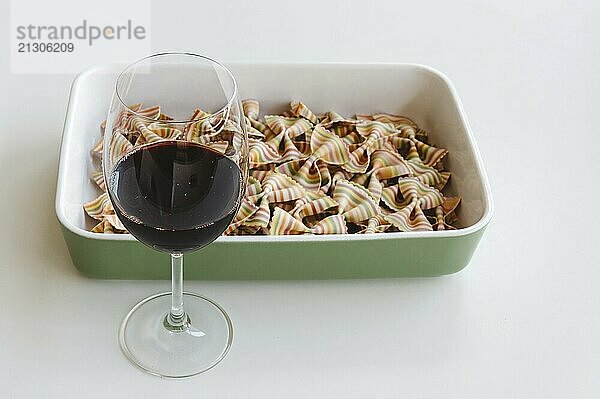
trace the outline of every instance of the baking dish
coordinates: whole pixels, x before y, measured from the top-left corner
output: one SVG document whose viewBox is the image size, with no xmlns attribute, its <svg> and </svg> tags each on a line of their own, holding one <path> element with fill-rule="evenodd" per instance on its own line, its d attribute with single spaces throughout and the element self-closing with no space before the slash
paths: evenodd
<svg viewBox="0 0 600 399">
<path fill-rule="evenodd" d="M 186 255 L 186 279 L 302 279 L 434 276 L 457 272 L 468 264 L 492 216 L 492 200 L 488 181 L 481 158 L 458 96 L 451 82 L 443 74 L 426 66 L 411 64 L 261 64 L 240 63 L 227 65 L 236 76 L 241 98 L 255 98 L 260 100 L 262 113 L 278 113 L 289 107 L 290 100 L 301 100 L 316 112 L 334 110 L 344 115 L 384 112 L 409 116 L 429 132 L 431 142 L 449 150 L 445 165 L 452 173 L 448 192 L 462 196 L 462 203 L 459 208 L 460 228 L 456 230 L 425 232 L 405 232 L 365 235 L 297 236 L 223 236 L 204 249 Z M 112 64 L 93 67 L 79 74 L 72 85 L 62 138 L 56 200 L 56 212 L 74 265 L 85 275 L 95 278 L 134 279 L 151 279 L 170 278 L 168 255 L 154 251 L 137 242 L 131 235 L 96 234 L 88 231 L 93 223 L 84 213 L 82 204 L 100 194 L 88 176 L 95 168 L 89 151 L 100 135 L 99 124 L 105 117 L 116 77 L 124 65 Z"/>
</svg>

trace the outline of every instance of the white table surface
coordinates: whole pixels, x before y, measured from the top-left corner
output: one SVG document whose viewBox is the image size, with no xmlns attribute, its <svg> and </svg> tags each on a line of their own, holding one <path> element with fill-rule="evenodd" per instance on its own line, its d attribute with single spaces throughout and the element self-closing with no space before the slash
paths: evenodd
<svg viewBox="0 0 600 399">
<path fill-rule="evenodd" d="M 2 35 L 0 145 L 0 226 L 0 397 L 121 398 L 181 396 L 237 398 L 378 397 L 458 398 L 591 398 L 600 396 L 600 326 L 599 187 L 600 3 L 592 1 L 544 2 L 462 0 L 454 2 L 312 2 L 284 4 L 252 2 L 196 2 L 183 7 L 153 1 L 153 50 L 187 49 L 208 54 L 225 61 L 366 61 L 419 62 L 439 68 L 453 80 L 463 101 L 486 164 L 495 200 L 495 215 L 470 265 L 463 272 L 443 278 L 304 282 L 187 282 L 187 289 L 212 297 L 227 309 L 236 326 L 235 345 L 225 360 L 209 373 L 185 380 L 163 380 L 140 372 L 126 361 L 117 347 L 116 329 L 124 314 L 142 297 L 168 289 L 168 281 L 101 281 L 84 278 L 72 266 L 55 217 L 53 205 L 61 131 L 71 75 L 10 75 L 7 32 Z M 175 10 L 180 25 L 164 23 L 160 15 Z M 216 18 L 198 18 L 199 13 L 229 16 L 226 25 Z M 8 4 L 2 3 L 0 11 L 5 26 Z"/>
</svg>

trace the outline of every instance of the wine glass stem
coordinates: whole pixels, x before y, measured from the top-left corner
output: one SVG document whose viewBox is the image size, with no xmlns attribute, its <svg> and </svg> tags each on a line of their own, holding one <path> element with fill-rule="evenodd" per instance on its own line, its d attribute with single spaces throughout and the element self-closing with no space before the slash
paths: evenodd
<svg viewBox="0 0 600 399">
<path fill-rule="evenodd" d="M 188 321 L 183 306 L 183 253 L 171 253 L 172 279 L 172 302 L 171 309 L 166 321 L 169 325 L 175 329 L 180 329 L 186 326 Z"/>
</svg>

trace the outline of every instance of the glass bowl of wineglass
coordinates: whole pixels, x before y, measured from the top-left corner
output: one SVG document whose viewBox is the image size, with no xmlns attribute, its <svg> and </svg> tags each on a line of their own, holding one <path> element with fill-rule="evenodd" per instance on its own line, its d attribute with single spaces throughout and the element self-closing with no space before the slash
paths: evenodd
<svg viewBox="0 0 600 399">
<path fill-rule="evenodd" d="M 172 291 L 151 296 L 138 303 L 126 316 L 119 329 L 119 341 L 123 352 L 133 364 L 152 374 L 174 378 L 191 376 L 210 369 L 223 359 L 231 346 L 233 335 L 232 322 L 224 310 L 215 302 L 203 296 L 183 291 L 183 253 L 202 249 L 221 235 L 237 213 L 244 193 L 248 170 L 247 135 L 234 77 L 226 67 L 210 58 L 190 53 L 161 53 L 144 58 L 125 68 L 117 79 L 104 133 L 103 168 L 107 190 L 116 215 L 129 232 L 139 241 L 155 250 L 171 254 Z M 114 259 L 126 266 L 126 259 Z"/>
</svg>

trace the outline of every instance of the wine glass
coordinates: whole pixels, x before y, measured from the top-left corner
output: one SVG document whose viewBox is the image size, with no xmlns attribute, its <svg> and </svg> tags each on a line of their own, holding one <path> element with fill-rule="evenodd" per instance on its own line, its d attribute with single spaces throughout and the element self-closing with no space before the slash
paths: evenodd
<svg viewBox="0 0 600 399">
<path fill-rule="evenodd" d="M 222 234 L 234 217 L 240 205 L 248 172 L 247 137 L 235 79 L 229 70 L 218 62 L 200 55 L 188 53 L 162 53 L 147 57 L 127 67 L 118 77 L 105 128 L 103 156 L 103 169 L 108 193 L 116 215 L 129 232 L 139 241 L 154 249 L 171 254 L 172 291 L 151 296 L 141 301 L 127 314 L 120 327 L 119 340 L 122 350 L 132 363 L 152 374 L 174 378 L 191 376 L 209 370 L 224 358 L 232 343 L 233 329 L 230 318 L 218 304 L 203 296 L 183 291 L 183 254 L 206 246 Z"/>
</svg>

